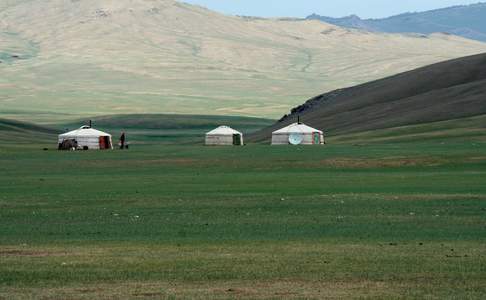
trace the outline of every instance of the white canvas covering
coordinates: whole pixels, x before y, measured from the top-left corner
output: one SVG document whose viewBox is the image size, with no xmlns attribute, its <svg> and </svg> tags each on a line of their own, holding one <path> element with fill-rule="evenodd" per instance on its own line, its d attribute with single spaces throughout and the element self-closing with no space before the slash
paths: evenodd
<svg viewBox="0 0 486 300">
<path fill-rule="evenodd" d="M 77 141 L 78 147 L 82 149 L 86 147 L 90 150 L 100 150 L 100 137 L 106 137 L 109 142 L 106 146 L 107 149 L 112 149 L 112 139 L 110 134 L 91 128 L 88 126 L 82 126 L 81 128 L 62 134 L 58 136 L 58 144 L 60 144 L 65 140 L 73 139 Z"/>
<path fill-rule="evenodd" d="M 205 145 L 243 145 L 243 135 L 242 133 L 227 126 L 221 126 L 217 128 L 207 133 L 206 132 Z"/>
<path fill-rule="evenodd" d="M 293 124 L 273 132 L 272 135 L 272 145 L 286 145 L 290 144 L 289 139 L 293 135 L 297 135 L 302 137 L 302 142 L 299 144 L 306 145 L 319 145 L 324 144 L 324 137 L 322 131 L 311 127 L 301 123 L 293 123 Z"/>
</svg>

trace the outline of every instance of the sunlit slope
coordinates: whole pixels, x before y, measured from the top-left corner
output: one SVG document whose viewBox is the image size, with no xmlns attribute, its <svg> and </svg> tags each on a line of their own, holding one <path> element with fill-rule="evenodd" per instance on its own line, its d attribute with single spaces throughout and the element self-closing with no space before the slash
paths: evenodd
<svg viewBox="0 0 486 300">
<path fill-rule="evenodd" d="M 246 115 L 277 117 L 304 99 L 321 92 L 365 82 L 439 61 L 486 51 L 486 44 L 446 35 L 433 35 L 426 37 L 372 33 L 344 29 L 316 21 L 304 21 L 254 19 L 226 16 L 199 7 L 168 0 L 151 1 L 139 0 L 98 1 L 92 0 L 74 1 L 10 0 L 0 4 L 0 115 L 44 122 L 54 119 L 69 119 L 79 116 L 118 113 L 173 113 Z"/>
</svg>

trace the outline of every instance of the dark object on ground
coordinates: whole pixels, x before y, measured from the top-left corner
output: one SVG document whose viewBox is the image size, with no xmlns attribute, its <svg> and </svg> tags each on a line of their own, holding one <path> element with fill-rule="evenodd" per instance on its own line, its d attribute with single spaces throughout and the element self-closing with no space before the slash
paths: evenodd
<svg viewBox="0 0 486 300">
<path fill-rule="evenodd" d="M 76 150 L 78 147 L 78 142 L 74 139 L 67 139 L 58 145 L 58 150 Z M 46 150 L 46 149 L 47 148 L 43 149 Z"/>
<path fill-rule="evenodd" d="M 382 129 L 476 116 L 486 114 L 486 54 L 480 54 L 439 63 L 354 87 L 334 91 L 320 95 L 295 108 L 274 125 L 253 134 L 248 137 L 250 141 L 261 141 L 270 139 L 272 131 L 281 128 L 297 121 L 297 115 L 308 125 L 322 130 L 328 136 Z"/>
<path fill-rule="evenodd" d="M 83 150 L 89 150 L 89 147 L 87 146 L 83 146 Z"/>
<path fill-rule="evenodd" d="M 43 151 L 48 151 L 50 149 L 46 148 L 43 148 Z"/>
</svg>

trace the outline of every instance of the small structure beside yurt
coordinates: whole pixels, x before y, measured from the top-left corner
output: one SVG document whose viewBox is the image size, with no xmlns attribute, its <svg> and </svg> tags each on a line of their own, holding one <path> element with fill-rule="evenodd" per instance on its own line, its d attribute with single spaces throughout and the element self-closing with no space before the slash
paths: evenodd
<svg viewBox="0 0 486 300">
<path fill-rule="evenodd" d="M 112 138 L 110 134 L 91 128 L 91 126 L 83 126 L 76 130 L 65 133 L 58 136 L 58 149 L 61 150 L 98 150 L 113 149 Z"/>
<path fill-rule="evenodd" d="M 311 127 L 301 123 L 297 122 L 276 131 L 272 132 L 272 145 L 320 145 L 324 144 L 324 136 L 322 131 Z"/>
<path fill-rule="evenodd" d="M 205 143 L 207 145 L 230 145 L 239 146 L 243 145 L 243 135 L 242 133 L 231 128 L 227 126 L 221 126 L 217 128 L 207 133 L 206 132 Z"/>
</svg>

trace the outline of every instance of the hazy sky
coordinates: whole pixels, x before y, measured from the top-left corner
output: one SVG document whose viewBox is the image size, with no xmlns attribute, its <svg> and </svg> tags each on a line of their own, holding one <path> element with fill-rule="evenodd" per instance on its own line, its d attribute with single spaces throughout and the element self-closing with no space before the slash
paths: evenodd
<svg viewBox="0 0 486 300">
<path fill-rule="evenodd" d="M 329 16 L 338 17 L 356 14 L 362 17 L 371 18 L 385 17 L 406 12 L 421 11 L 463 4 L 477 3 L 479 0 L 468 1 L 466 0 L 363 0 L 184 0 L 184 2 L 198 4 L 227 14 L 240 15 L 272 17 L 304 17 L 313 13 Z"/>
</svg>

